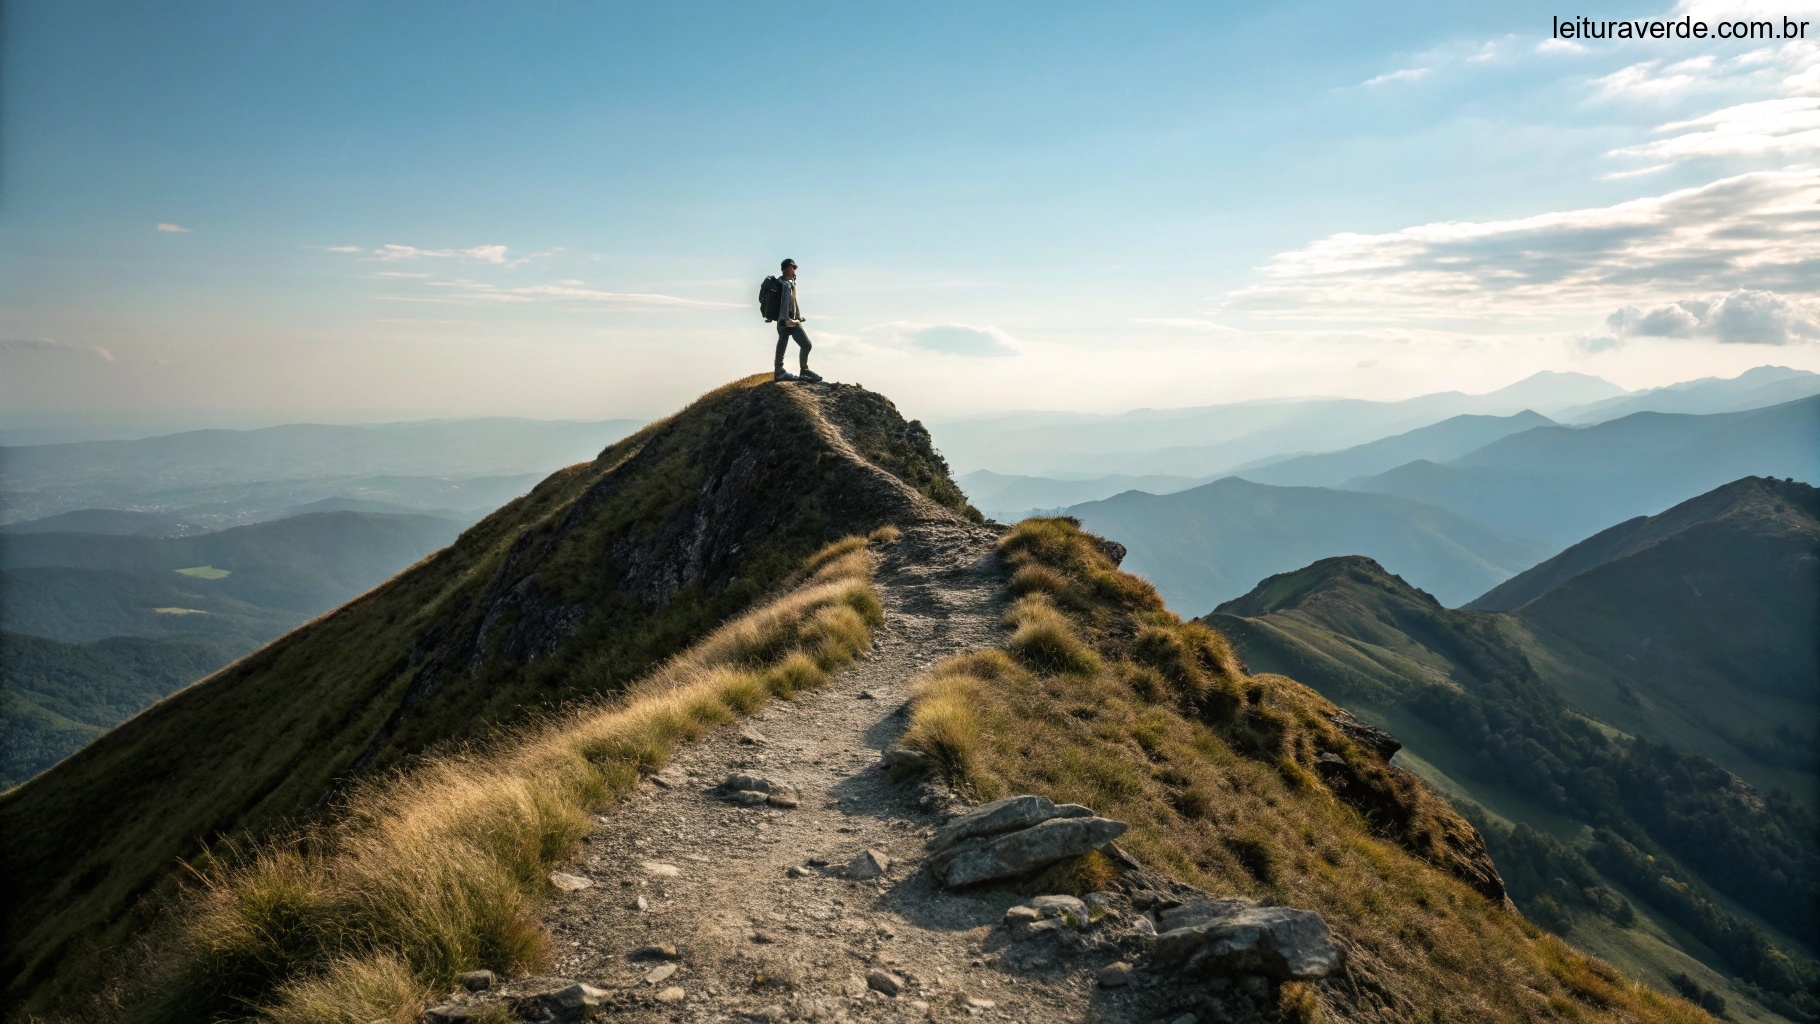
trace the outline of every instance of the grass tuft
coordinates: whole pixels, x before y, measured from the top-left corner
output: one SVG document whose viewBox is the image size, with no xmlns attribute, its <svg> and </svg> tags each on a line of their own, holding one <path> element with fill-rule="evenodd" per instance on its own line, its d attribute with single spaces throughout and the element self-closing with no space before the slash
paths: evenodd
<svg viewBox="0 0 1820 1024">
<path fill-rule="evenodd" d="M 1089 675 L 1099 670 L 1100 660 L 1097 654 L 1079 638 L 1069 620 L 1047 600 L 1034 595 L 1018 600 L 1007 617 L 1015 630 L 1007 645 L 1010 652 L 1026 665 L 1039 672 Z"/>
</svg>

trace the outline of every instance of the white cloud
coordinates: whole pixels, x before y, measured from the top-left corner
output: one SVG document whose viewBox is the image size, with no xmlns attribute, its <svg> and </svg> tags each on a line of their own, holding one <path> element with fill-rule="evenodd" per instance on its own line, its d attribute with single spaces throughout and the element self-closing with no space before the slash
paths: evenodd
<svg viewBox="0 0 1820 1024">
<path fill-rule="evenodd" d="M 85 348 L 49 338 L 15 338 L 0 338 L 0 355 L 21 355 L 34 353 L 79 356 L 89 356 L 111 363 L 116 361 L 114 355 L 104 347 L 94 346 Z"/>
<path fill-rule="evenodd" d="M 167 223 L 161 222 L 156 225 L 156 231 L 167 233 L 190 233 L 191 229 L 172 223 Z"/>
<path fill-rule="evenodd" d="M 361 253 L 365 251 L 361 246 L 328 246 L 325 251 L 340 253 Z"/>
<path fill-rule="evenodd" d="M 1237 329 L 1213 320 L 1189 317 L 1154 317 L 1152 318 L 1137 318 L 1132 321 L 1136 323 L 1184 329 L 1208 333 L 1235 335 L 1240 333 Z"/>
<path fill-rule="evenodd" d="M 1403 82 L 1419 80 L 1431 73 L 1432 69 L 1427 67 L 1413 67 L 1398 70 L 1378 75 L 1361 83 L 1365 86 L 1372 87 L 1397 82 Z"/>
<path fill-rule="evenodd" d="M 390 301 L 441 303 L 464 305 L 501 305 L 552 302 L 586 304 L 593 303 L 619 307 L 642 307 L 743 308 L 743 304 L 692 298 L 649 292 L 613 292 L 589 287 L 578 281 L 568 280 L 554 283 L 504 287 L 470 279 L 427 281 L 429 286 L 447 290 L 445 295 L 383 295 L 378 298 Z"/>
<path fill-rule="evenodd" d="M 1607 325 L 1622 337 L 1688 338 L 1701 337 L 1729 344 L 1787 345 L 1820 338 L 1820 313 L 1772 292 L 1740 289 L 1713 298 L 1681 300 L 1645 310 L 1633 305 L 1620 308 L 1607 318 Z"/>
<path fill-rule="evenodd" d="M 973 357 L 1009 356 L 1018 354 L 1019 349 L 1011 337 L 1001 329 L 959 324 L 926 324 L 899 321 L 876 325 L 861 333 L 882 344 L 925 350 L 950 355 Z"/>
<path fill-rule="evenodd" d="M 1570 40 L 1550 38 L 1544 40 L 1536 45 L 1535 52 L 1541 54 L 1557 53 L 1561 54 L 1582 55 L 1590 52 L 1588 48 L 1582 44 Z"/>
<path fill-rule="evenodd" d="M 422 258 L 435 258 L 439 259 L 458 258 L 487 263 L 502 264 L 506 262 L 507 247 L 503 245 L 484 245 L 463 249 L 424 249 L 413 246 L 393 244 L 386 244 L 372 251 L 373 258 L 384 261 L 412 260 Z"/>
<path fill-rule="evenodd" d="M 1668 136 L 1648 143 L 1612 150 L 1611 156 L 1676 161 L 1699 157 L 1748 156 L 1789 158 L 1820 152 L 1820 96 L 1794 96 L 1733 105 L 1696 118 L 1666 123 L 1654 131 Z"/>
<path fill-rule="evenodd" d="M 1262 270 L 1267 282 L 1230 295 L 1223 309 L 1282 316 L 1355 319 L 1376 314 L 1401 318 L 1496 314 L 1502 317 L 1542 316 L 1583 309 L 1588 300 L 1624 302 L 1630 297 L 1744 288 L 1801 294 L 1820 290 L 1820 169 L 1741 174 L 1701 186 L 1603 207 L 1548 213 L 1506 221 L 1433 223 L 1382 234 L 1340 233 L 1274 257 Z"/>
</svg>

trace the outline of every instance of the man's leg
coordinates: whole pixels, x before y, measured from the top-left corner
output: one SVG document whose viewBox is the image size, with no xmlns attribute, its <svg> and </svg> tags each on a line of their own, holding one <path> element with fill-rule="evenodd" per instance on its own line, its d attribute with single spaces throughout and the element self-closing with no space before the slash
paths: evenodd
<svg viewBox="0 0 1820 1024">
<path fill-rule="evenodd" d="M 778 325 L 777 343 L 774 362 L 774 380 L 794 379 L 784 370 L 784 359 L 791 334 L 781 320 Z"/>
<path fill-rule="evenodd" d="M 799 325 L 792 329 L 792 335 L 799 345 L 799 367 L 802 372 L 807 373 L 809 354 L 812 348 L 810 340 L 802 327 Z"/>
<path fill-rule="evenodd" d="M 797 342 L 799 346 L 799 374 L 801 379 L 811 382 L 819 382 L 822 378 L 809 369 L 808 362 L 812 345 L 805 331 L 799 324 L 791 330 L 790 334 Z"/>
</svg>

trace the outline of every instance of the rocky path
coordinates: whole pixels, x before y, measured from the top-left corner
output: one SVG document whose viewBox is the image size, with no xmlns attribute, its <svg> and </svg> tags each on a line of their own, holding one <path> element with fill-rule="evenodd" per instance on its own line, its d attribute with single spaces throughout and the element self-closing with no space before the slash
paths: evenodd
<svg viewBox="0 0 1820 1024">
<path fill-rule="evenodd" d="M 1023 898 L 1007 887 L 960 894 L 938 891 L 924 870 L 924 844 L 940 817 L 919 803 L 929 792 L 891 780 L 879 766 L 881 752 L 902 732 L 911 681 L 942 657 L 1001 643 L 1004 581 L 989 530 L 926 526 L 882 552 L 875 583 L 887 612 L 871 653 L 819 690 L 768 709 L 680 752 L 675 762 L 614 814 L 602 818 L 571 873 L 590 884 L 556 898 L 546 919 L 559 951 L 553 974 L 609 989 L 609 1018 L 675 1021 L 966 1019 L 1049 1021 L 1085 1019 L 1095 986 L 1093 970 L 1067 970 L 1051 955 L 1005 964 L 1004 912 Z M 710 789 L 736 771 L 786 783 L 801 793 L 797 807 L 739 806 L 718 798 Z M 851 879 L 842 868 L 870 849 L 889 859 L 883 876 Z"/>
</svg>

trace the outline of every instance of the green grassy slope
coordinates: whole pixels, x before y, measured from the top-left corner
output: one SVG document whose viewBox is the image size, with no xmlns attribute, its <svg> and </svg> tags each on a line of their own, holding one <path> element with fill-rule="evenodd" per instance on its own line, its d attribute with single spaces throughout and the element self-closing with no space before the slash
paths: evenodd
<svg viewBox="0 0 1820 1024">
<path fill-rule="evenodd" d="M 1529 834 L 1486 832 L 1526 912 L 1563 933 L 1633 915 L 1671 926 L 1626 954 L 1647 959 L 1646 947 L 1674 948 L 1748 984 L 1729 987 L 1733 1000 L 1751 994 L 1786 1014 L 1814 1010 L 1814 909 L 1820 874 L 1811 801 L 1815 769 L 1796 750 L 1730 742 L 1726 732 L 1752 716 L 1761 735 L 1811 727 L 1814 717 L 1812 682 L 1804 698 L 1787 682 L 1801 673 L 1801 638 L 1812 638 L 1820 594 L 1789 583 L 1814 570 L 1811 487 L 1742 480 L 1702 518 L 1681 517 L 1682 529 L 1563 581 L 1515 613 L 1449 611 L 1366 558 L 1336 558 L 1270 579 L 1205 620 L 1228 635 L 1252 668 L 1290 674 L 1398 734 L 1437 784 L 1531 830 Z M 1701 745 L 1675 742 L 1695 730 L 1702 709 L 1711 728 Z M 1610 956 L 1616 931 L 1599 924 Z M 1754 789 L 1725 768 L 1767 784 Z"/>
<path fill-rule="evenodd" d="M 455 544 L 371 592 L 154 706 L 31 782 L 0 797 L 0 832 L 35 838 L 0 848 L 0 871 L 23 897 L 5 906 L 1 964 L 8 1000 L 50 1000 L 91 948 L 116 947 L 138 922 L 131 909 L 213 836 L 266 830 L 320 807 L 349 773 L 382 769 L 431 746 L 474 737 L 569 700 L 613 692 L 760 597 L 828 540 L 887 522 L 953 518 L 968 511 L 926 438 L 909 430 L 889 403 L 855 388 L 774 386 L 755 376 L 709 394 L 681 413 L 610 446 L 595 461 L 565 469 L 466 532 Z M 830 422 L 837 417 L 863 428 L 850 439 Z M 866 459 L 891 463 L 896 477 Z"/>
</svg>

